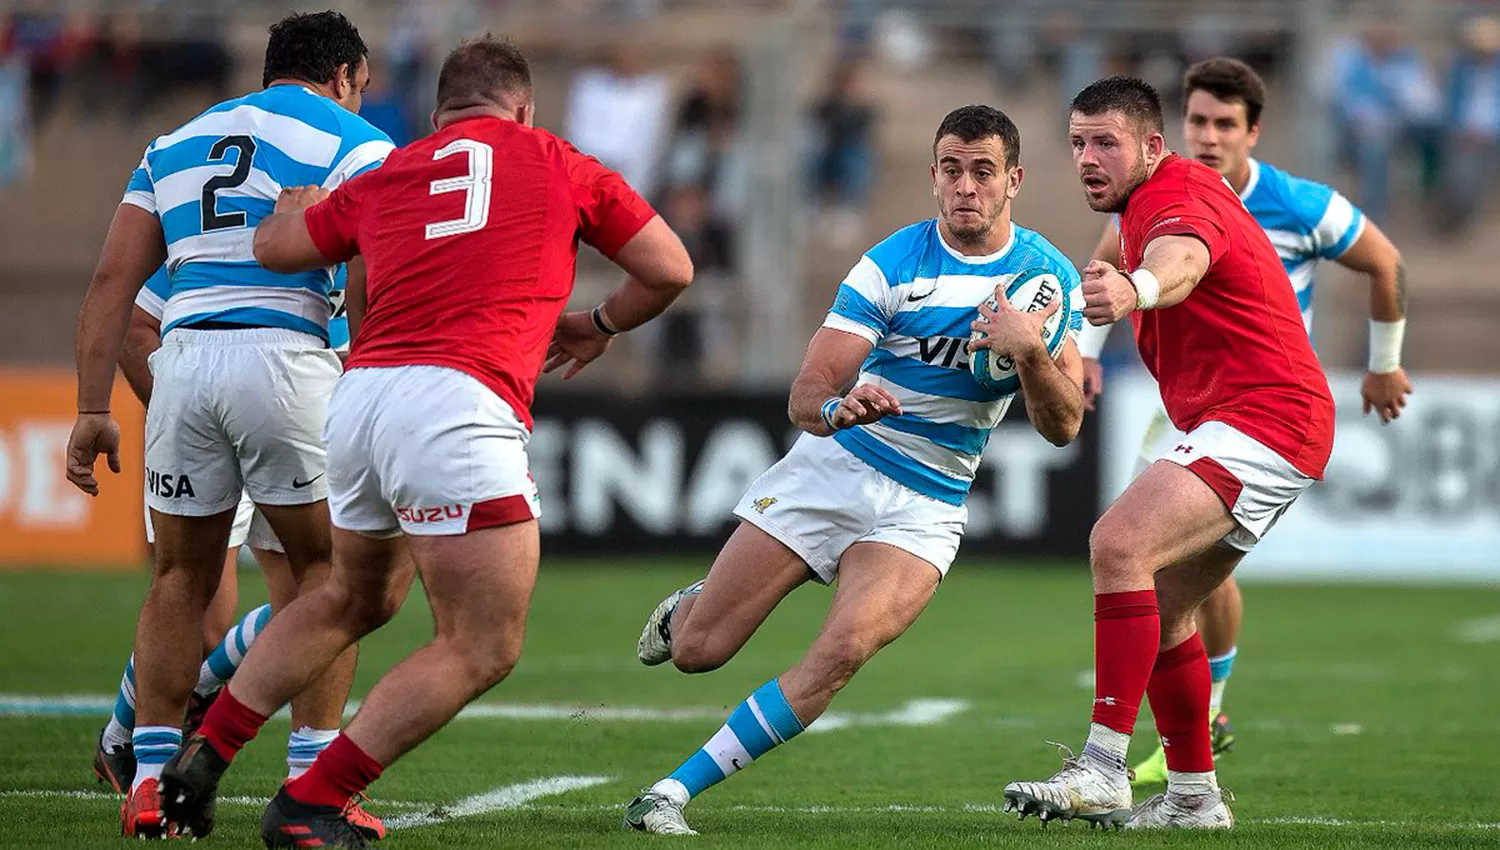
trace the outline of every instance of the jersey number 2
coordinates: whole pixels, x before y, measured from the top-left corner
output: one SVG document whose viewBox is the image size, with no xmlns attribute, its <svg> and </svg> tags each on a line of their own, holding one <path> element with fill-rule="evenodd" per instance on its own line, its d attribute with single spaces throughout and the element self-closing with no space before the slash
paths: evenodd
<svg viewBox="0 0 1500 850">
<path fill-rule="evenodd" d="M 431 181 L 430 195 L 436 195 L 461 191 L 465 193 L 464 218 L 426 224 L 425 231 L 426 239 L 431 240 L 482 230 L 488 222 L 492 188 L 493 160 L 493 148 L 488 144 L 470 139 L 460 138 L 437 150 L 433 156 L 435 161 L 457 154 L 467 154 L 469 162 L 468 174 L 462 176 Z"/>
<path fill-rule="evenodd" d="M 232 173 L 213 177 L 206 181 L 202 189 L 201 206 L 201 228 L 203 233 L 219 230 L 246 226 L 248 218 L 244 210 L 221 214 L 217 210 L 217 192 L 222 189 L 235 188 L 245 183 L 251 171 L 256 146 L 253 138 L 247 135 L 232 135 L 220 138 L 211 148 L 208 158 L 210 162 L 223 161 L 230 149 L 237 149 L 239 154 Z"/>
</svg>

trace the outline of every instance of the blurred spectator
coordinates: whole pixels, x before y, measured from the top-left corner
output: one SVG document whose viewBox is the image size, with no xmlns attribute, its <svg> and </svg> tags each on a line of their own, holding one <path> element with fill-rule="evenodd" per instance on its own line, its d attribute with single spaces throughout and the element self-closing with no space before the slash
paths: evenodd
<svg viewBox="0 0 1500 850">
<path fill-rule="evenodd" d="M 583 70 L 575 77 L 569 97 L 564 133 L 580 150 L 597 158 L 620 173 L 637 192 L 648 196 L 654 191 L 656 172 L 667 121 L 669 92 L 667 82 L 661 74 L 647 69 L 644 56 L 634 44 L 624 44 L 616 48 L 609 64 Z"/>
<path fill-rule="evenodd" d="M 29 171 L 31 158 L 28 69 L 24 59 L 15 48 L 9 20 L 0 16 L 0 189 L 26 178 Z"/>
<path fill-rule="evenodd" d="M 65 75 L 74 63 L 87 39 L 87 32 L 80 26 L 84 19 L 67 17 L 55 5 L 44 2 L 31 2 L 23 5 L 11 18 L 9 41 L 28 66 L 30 110 L 32 121 L 37 127 L 45 124 L 59 100 Z"/>
<path fill-rule="evenodd" d="M 1500 17 L 1477 16 L 1465 22 L 1461 34 L 1461 52 L 1453 59 L 1447 82 L 1447 104 L 1445 125 L 1448 135 L 1444 167 L 1444 202 L 1440 208 L 1441 226 L 1449 233 L 1461 232 L 1470 225 L 1481 210 L 1483 200 L 1490 191 L 1500 163 Z"/>
<path fill-rule="evenodd" d="M 702 382 L 724 374 L 734 364 L 733 323 L 730 316 L 734 290 L 732 233 L 726 223 L 714 217 L 707 188 L 701 186 L 685 185 L 668 191 L 661 204 L 662 216 L 681 237 L 694 263 L 696 285 L 656 325 L 642 340 L 653 352 L 653 361 L 667 367 L 654 371 L 655 378 L 665 385 L 679 386 L 684 382 Z"/>
<path fill-rule="evenodd" d="M 438 20 L 441 13 L 440 0 L 404 0 L 397 11 L 388 34 L 387 52 L 388 56 L 387 71 L 391 79 L 392 96 L 400 106 L 409 134 L 416 138 L 429 133 L 430 113 L 433 107 L 432 94 L 435 84 L 433 61 L 439 39 L 437 35 Z"/>
<path fill-rule="evenodd" d="M 828 215 L 826 230 L 832 245 L 845 248 L 860 237 L 873 179 L 875 151 L 873 135 L 876 113 L 871 101 L 865 69 L 858 59 L 845 59 L 835 68 L 828 93 L 814 107 L 812 114 L 815 136 L 812 164 L 812 184 Z"/>
<path fill-rule="evenodd" d="M 116 111 L 124 119 L 135 117 L 145 99 L 142 59 L 142 25 L 133 10 L 120 10 L 101 17 L 81 64 L 81 83 L 79 87 L 82 109 L 82 120 L 89 121 L 105 118 Z"/>
<path fill-rule="evenodd" d="M 1440 108 L 1439 95 L 1425 60 L 1416 49 L 1405 43 L 1401 29 L 1391 21 L 1372 24 L 1360 38 L 1346 39 L 1334 47 L 1332 55 L 1331 96 L 1335 117 L 1346 130 L 1341 135 L 1352 143 L 1351 155 L 1358 173 L 1359 185 L 1358 202 L 1370 217 L 1380 223 L 1388 222 L 1390 191 L 1390 173 L 1398 150 L 1405 144 L 1415 145 L 1422 158 L 1422 184 L 1429 190 L 1434 183 L 1437 122 Z"/>
<path fill-rule="evenodd" d="M 737 59 L 729 52 L 715 52 L 705 57 L 696 68 L 693 81 L 679 107 L 673 135 L 667 150 L 664 179 L 668 190 L 686 187 L 701 188 L 708 193 L 710 214 L 721 221 L 734 221 L 743 208 L 747 186 L 747 162 L 740 142 L 739 123 L 741 111 L 741 78 Z"/>
</svg>

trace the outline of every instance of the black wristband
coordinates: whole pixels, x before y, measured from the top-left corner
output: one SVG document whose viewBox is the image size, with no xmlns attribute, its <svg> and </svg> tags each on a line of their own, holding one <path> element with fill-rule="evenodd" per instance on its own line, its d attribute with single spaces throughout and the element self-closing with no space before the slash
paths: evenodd
<svg viewBox="0 0 1500 850">
<path fill-rule="evenodd" d="M 112 412 L 108 409 L 102 410 L 79 410 L 77 415 L 107 415 Z"/>
<path fill-rule="evenodd" d="M 603 335 L 607 337 L 614 337 L 621 332 L 611 328 L 606 322 L 602 313 L 602 304 L 591 311 L 590 316 L 594 327 Z"/>
</svg>

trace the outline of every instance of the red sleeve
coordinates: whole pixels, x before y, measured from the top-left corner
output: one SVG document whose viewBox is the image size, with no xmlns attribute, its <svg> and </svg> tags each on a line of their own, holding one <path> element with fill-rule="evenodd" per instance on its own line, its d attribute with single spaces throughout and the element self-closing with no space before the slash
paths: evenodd
<svg viewBox="0 0 1500 850">
<path fill-rule="evenodd" d="M 307 209 L 304 214 L 306 224 L 313 243 L 324 256 L 332 262 L 346 262 L 360 253 L 358 242 L 359 213 L 361 206 L 359 199 L 375 172 L 368 172 L 336 188 L 329 197 Z"/>
<path fill-rule="evenodd" d="M 584 155 L 568 144 L 563 143 L 563 152 L 580 217 L 582 240 L 611 258 L 656 215 L 656 211 L 617 174 L 592 157 Z"/>
<path fill-rule="evenodd" d="M 1183 188 L 1169 191 L 1156 191 L 1147 193 L 1145 207 L 1141 210 L 1140 249 L 1143 255 L 1151 241 L 1162 236 L 1192 236 L 1203 242 L 1210 254 L 1210 266 L 1224 253 L 1228 245 L 1226 227 L 1219 213 L 1209 205 Z"/>
</svg>

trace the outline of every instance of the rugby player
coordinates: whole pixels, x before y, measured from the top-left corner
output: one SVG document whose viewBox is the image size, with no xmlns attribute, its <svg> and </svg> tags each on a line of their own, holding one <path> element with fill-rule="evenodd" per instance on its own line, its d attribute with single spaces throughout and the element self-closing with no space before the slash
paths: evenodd
<svg viewBox="0 0 1500 850">
<path fill-rule="evenodd" d="M 181 723 L 203 659 L 199 646 L 205 612 L 217 589 L 236 508 L 246 490 L 285 549 L 299 592 L 307 592 L 329 573 L 331 549 L 321 428 L 332 388 L 342 369 L 328 341 L 333 265 L 288 276 L 258 267 L 250 247 L 256 223 L 269 213 L 283 185 L 333 186 L 377 166 L 393 148 L 387 136 L 356 115 L 369 75 L 366 47 L 354 25 L 335 12 L 288 16 L 270 30 L 263 77 L 264 90 L 219 104 L 149 146 L 116 213 L 81 312 L 78 335 L 79 416 L 69 440 L 68 478 L 87 493 L 98 493 L 92 466 L 100 453 L 118 470 L 119 430 L 108 409 L 110 388 L 139 289 L 165 261 L 171 272 L 171 294 L 163 308 L 161 348 L 151 357 L 155 381 L 147 414 L 145 460 L 149 504 L 156 533 L 155 569 L 136 633 L 137 722 L 132 734 L 137 773 L 122 811 L 122 832 L 132 836 L 163 837 L 178 827 L 162 817 L 158 792 L 161 767 L 181 743 Z M 309 715 L 325 717 L 336 729 L 353 670 L 351 651 L 320 685 L 301 697 Z"/>
<path fill-rule="evenodd" d="M 1412 386 L 1400 364 L 1407 301 L 1405 270 L 1398 250 L 1380 229 L 1339 193 L 1327 186 L 1295 176 L 1253 158 L 1252 153 L 1259 140 L 1267 89 L 1255 70 L 1235 58 L 1219 57 L 1196 63 L 1185 72 L 1183 133 L 1190 155 L 1222 174 L 1272 241 L 1298 298 L 1305 326 L 1311 334 L 1316 266 L 1325 259 L 1368 276 L 1370 295 L 1369 362 L 1360 390 L 1365 414 L 1375 411 L 1385 423 L 1398 418 Z M 1196 619 L 1209 657 L 1212 685 L 1209 710 L 1215 756 L 1233 747 L 1235 736 L 1221 702 L 1236 659 L 1244 606 L 1233 574 L 1202 605 Z M 1112 325 L 1088 326 L 1080 333 L 1079 348 L 1084 357 L 1086 400 L 1091 408 L 1104 385 L 1098 357 Z M 1158 410 L 1143 439 L 1137 474 L 1181 437 L 1163 410 Z M 1132 770 L 1136 785 L 1166 782 L 1165 749 L 1160 747 Z M 1112 216 L 1092 259 L 1120 265 L 1120 241 L 1117 220 Z"/>
<path fill-rule="evenodd" d="M 1031 422 L 1048 441 L 1063 446 L 1076 437 L 1082 416 L 1082 364 L 1072 340 L 1082 320 L 1077 313 L 1056 361 L 1044 345 L 1042 325 L 1067 297 L 1080 308 L 1077 271 L 1042 235 L 1013 224 L 1011 204 L 1022 186 L 1019 131 L 1006 114 L 987 106 L 967 106 L 951 112 L 936 129 L 931 175 L 939 216 L 901 229 L 865 253 L 842 283 L 822 328 L 814 335 L 790 394 L 789 419 L 804 432 L 783 459 L 754 482 L 733 512 L 741 521 L 704 579 L 669 595 L 650 615 L 638 643 L 639 659 L 650 666 L 670 660 L 681 672 L 709 672 L 731 659 L 783 598 L 806 582 L 838 583 L 824 627 L 798 664 L 751 693 L 707 743 L 625 808 L 625 826 L 656 834 L 691 835 L 683 809 L 695 797 L 804 730 L 873 655 L 902 634 L 924 610 L 956 555 L 967 519 L 966 497 L 990 433 L 1006 413 L 1015 396 L 994 396 L 974 379 L 965 355 L 981 347 L 1015 358 Z M 1019 273 L 1040 269 L 1053 273 L 1063 286 L 1042 312 L 1020 312 L 1009 306 L 1004 286 Z M 998 293 L 1000 311 L 974 308 Z M 972 329 L 988 335 L 969 344 Z"/>
<path fill-rule="evenodd" d="M 1142 360 L 1158 382 L 1172 425 L 1185 434 L 1132 483 L 1095 524 L 1090 541 L 1095 607 L 1095 696 L 1088 740 L 1079 757 L 1066 756 L 1063 769 L 1046 781 L 1010 782 L 1003 791 L 1006 809 L 1048 820 L 1077 818 L 1133 828 L 1228 828 L 1234 819 L 1216 782 L 1208 717 L 1210 666 L 1193 618 L 1196 610 L 1304 490 L 1323 474 L 1331 452 L 1335 413 L 1329 387 L 1303 327 L 1300 307 L 1280 258 L 1263 230 L 1217 171 L 1166 148 L 1160 99 L 1151 85 L 1129 77 L 1110 77 L 1087 86 L 1072 100 L 1069 132 L 1074 161 L 1090 208 L 1120 216 L 1122 266 L 1094 260 L 1084 269 L 1085 316 L 1096 326 L 1132 316 Z M 1168 763 L 1167 790 L 1133 810 L 1126 755 L 1142 700 L 1148 693 Z"/>
</svg>

